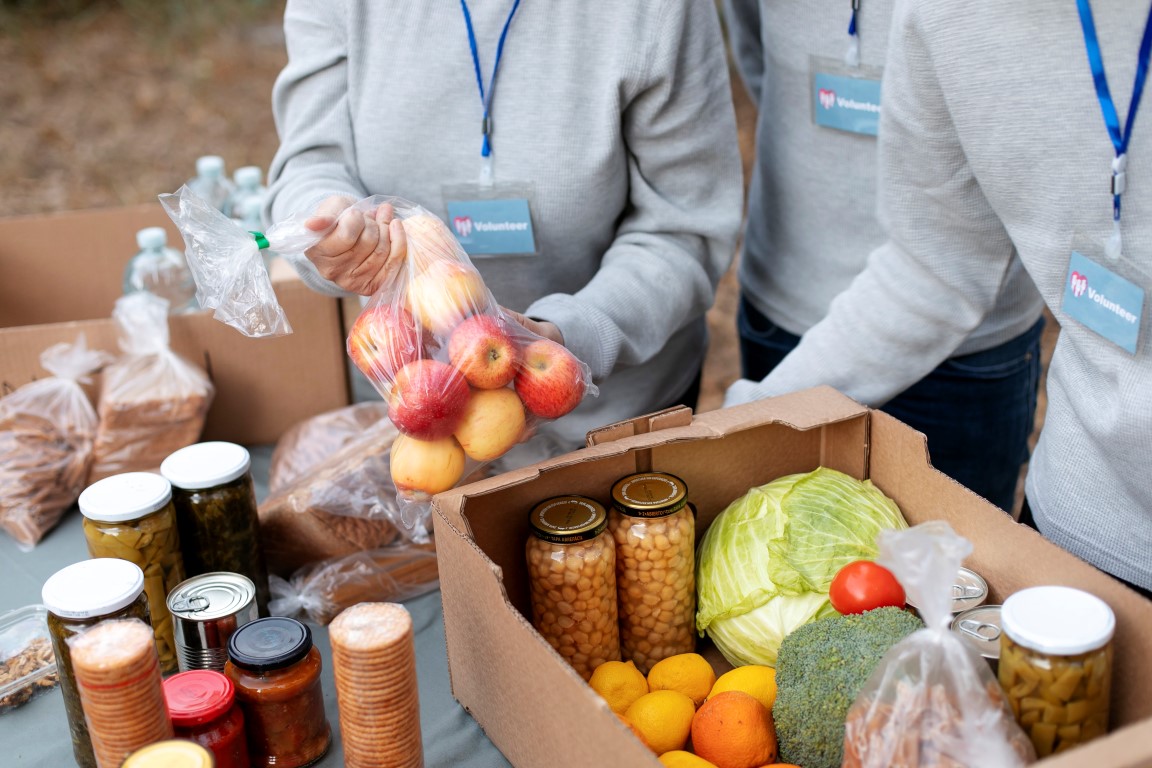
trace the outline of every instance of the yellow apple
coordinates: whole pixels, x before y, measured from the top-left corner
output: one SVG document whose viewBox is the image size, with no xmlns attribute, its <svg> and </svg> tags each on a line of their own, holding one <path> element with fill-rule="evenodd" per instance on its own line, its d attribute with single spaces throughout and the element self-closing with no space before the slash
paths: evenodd
<svg viewBox="0 0 1152 768">
<path fill-rule="evenodd" d="M 497 458 L 505 453 L 520 440 L 524 432 L 526 420 L 524 408 L 516 392 L 509 387 L 495 389 L 474 390 L 454 434 L 467 456 L 477 461 L 487 461 Z"/>
<path fill-rule="evenodd" d="M 469 265 L 456 261 L 440 260 L 430 263 L 426 269 L 411 280 L 408 287 L 408 305 L 413 316 L 426 328 L 442 339 L 447 338 L 453 328 L 472 315 L 483 313 L 489 306 L 489 293 L 479 273 Z"/>
<path fill-rule="evenodd" d="M 415 498 L 425 498 L 452 488 L 462 477 L 465 465 L 465 454 L 458 442 L 452 436 L 434 440 L 421 440 L 402 434 L 397 437 L 392 446 L 390 456 L 390 470 L 393 483 L 401 494 Z"/>
<path fill-rule="evenodd" d="M 458 260 L 458 253 L 463 251 L 446 224 L 433 214 L 420 213 L 402 220 L 408 244 L 409 263 L 415 275 L 422 272 L 432 263 L 439 260 Z"/>
</svg>

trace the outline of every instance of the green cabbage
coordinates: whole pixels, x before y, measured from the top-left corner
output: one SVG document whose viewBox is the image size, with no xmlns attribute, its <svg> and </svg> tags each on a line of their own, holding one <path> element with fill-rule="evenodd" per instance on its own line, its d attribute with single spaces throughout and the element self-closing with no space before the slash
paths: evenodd
<svg viewBox="0 0 1152 768">
<path fill-rule="evenodd" d="M 707 530 L 697 550 L 697 630 L 706 633 L 732 665 L 757 664 L 775 665 L 778 647 L 785 636 L 802 624 L 837 613 L 828 600 L 829 585 L 840 568 L 850 562 L 878 557 L 877 533 L 884 529 L 904 529 L 908 526 L 897 506 L 868 480 L 862 482 L 838 471 L 822 467 L 808 473 L 789 475 L 752 489 L 721 512 Z"/>
</svg>

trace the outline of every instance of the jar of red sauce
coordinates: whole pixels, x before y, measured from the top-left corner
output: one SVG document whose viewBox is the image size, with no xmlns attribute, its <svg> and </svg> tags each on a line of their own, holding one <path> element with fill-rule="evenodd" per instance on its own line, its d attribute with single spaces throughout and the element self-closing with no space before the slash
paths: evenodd
<svg viewBox="0 0 1152 768">
<path fill-rule="evenodd" d="M 229 640 L 229 658 L 224 671 L 235 687 L 235 694 L 244 715 L 249 755 L 252 766 L 275 766 L 279 768 L 298 768 L 316 763 L 327 751 L 331 741 L 331 730 L 326 718 L 320 681 L 321 659 L 307 626 L 291 618 L 268 617 L 247 623 L 236 630 Z"/>
<path fill-rule="evenodd" d="M 208 749 L 213 755 L 216 768 L 250 768 L 243 714 L 235 699 L 235 686 L 227 676 L 212 670 L 193 670 L 176 674 L 165 680 L 163 684 L 165 698 L 177 738 L 193 741 Z"/>
</svg>

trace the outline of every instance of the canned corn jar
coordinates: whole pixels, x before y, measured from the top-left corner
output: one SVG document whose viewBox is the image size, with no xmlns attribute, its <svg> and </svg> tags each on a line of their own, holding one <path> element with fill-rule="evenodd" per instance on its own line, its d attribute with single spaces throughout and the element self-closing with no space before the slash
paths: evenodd
<svg viewBox="0 0 1152 768">
<path fill-rule="evenodd" d="M 579 496 L 562 496 L 545 500 L 534 507 L 530 517 L 531 535 L 526 544 L 526 559 L 529 573 L 533 626 L 586 681 L 602 662 L 619 660 L 619 630 L 617 618 L 616 558 L 613 540 L 607 531 L 607 512 L 601 504 L 592 499 Z"/>
<path fill-rule="evenodd" d="M 695 650 L 695 591 L 694 572 L 695 522 L 693 512 L 687 501 L 687 488 L 681 479 L 668 473 L 650 472 L 629 475 L 616 482 L 612 489 L 612 510 L 609 516 L 609 528 L 615 541 L 617 558 L 616 577 L 619 600 L 621 656 L 624 661 L 631 660 L 645 675 L 656 662 L 673 655 Z"/>
</svg>

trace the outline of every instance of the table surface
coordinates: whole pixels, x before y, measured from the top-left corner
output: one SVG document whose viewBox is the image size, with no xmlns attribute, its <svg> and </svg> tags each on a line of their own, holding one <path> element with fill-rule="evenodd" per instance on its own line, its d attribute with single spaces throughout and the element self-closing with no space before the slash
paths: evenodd
<svg viewBox="0 0 1152 768">
<path fill-rule="evenodd" d="M 440 593 L 436 591 L 403 603 L 413 615 L 424 761 L 426 767 L 493 768 L 510 765 L 469 714 L 451 696 Z M 0 614 L 25 605 L 41 602 L 40 592 L 44 581 L 63 566 L 88 558 L 79 513 L 75 508 L 32 552 L 22 553 L 6 535 L 0 533 Z M 12 711 L 0 714 L 0 763 L 8 768 L 39 766 L 61 768 L 74 764 L 62 696 L 57 688 Z M 332 749 L 316 766 L 332 767 L 344 764 L 327 628 L 312 625 L 314 640 L 324 660 L 322 679 L 326 712 L 333 731 Z M 251 449 L 258 496 L 263 499 L 271 448 L 266 446 Z"/>
</svg>

